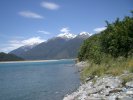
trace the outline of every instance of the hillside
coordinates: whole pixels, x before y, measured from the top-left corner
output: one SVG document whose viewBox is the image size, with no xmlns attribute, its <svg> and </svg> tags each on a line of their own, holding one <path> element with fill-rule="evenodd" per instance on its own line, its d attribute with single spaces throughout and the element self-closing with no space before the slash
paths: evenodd
<svg viewBox="0 0 133 100">
<path fill-rule="evenodd" d="M 12 54 L 8 54 L 1 52 L 0 55 L 0 61 L 18 61 L 25 60 L 17 56 Z"/>
<path fill-rule="evenodd" d="M 127 16 L 122 20 L 120 21 L 118 17 L 115 22 L 111 23 L 110 23 L 106 21 L 107 25 L 107 29 L 98 34 L 96 34 L 85 40 L 82 46 L 81 47 L 78 55 L 79 61 L 89 61 L 90 64 L 92 68 L 90 70 L 89 66 L 84 69 L 82 73 L 82 76 L 83 80 L 87 77 L 91 75 L 96 75 L 100 76 L 104 74 L 120 75 L 121 74 L 126 70 L 126 71 L 133 72 L 133 16 L 131 17 Z"/>
<path fill-rule="evenodd" d="M 14 54 L 21 57 L 21 55 L 25 54 L 25 53 L 33 48 L 37 45 L 39 44 L 36 43 L 31 45 L 29 44 L 30 45 L 25 45 L 18 48 L 8 53 L 13 54 Z"/>
</svg>

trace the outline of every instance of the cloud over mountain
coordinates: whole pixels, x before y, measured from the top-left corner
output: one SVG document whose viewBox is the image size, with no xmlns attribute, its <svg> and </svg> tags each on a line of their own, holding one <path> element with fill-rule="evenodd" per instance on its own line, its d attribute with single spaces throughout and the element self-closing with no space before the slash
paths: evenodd
<svg viewBox="0 0 133 100">
<path fill-rule="evenodd" d="M 65 27 L 61 29 L 60 32 L 67 33 L 70 31 L 69 28 Z"/>
<path fill-rule="evenodd" d="M 29 45 L 39 44 L 40 43 L 46 41 L 43 39 L 40 38 L 42 37 L 30 37 L 32 38 L 21 40 L 10 40 L 6 47 L 5 47 L 1 49 L 0 50 L 4 52 L 8 52 L 12 50 L 16 49 L 22 46 Z"/>
</svg>

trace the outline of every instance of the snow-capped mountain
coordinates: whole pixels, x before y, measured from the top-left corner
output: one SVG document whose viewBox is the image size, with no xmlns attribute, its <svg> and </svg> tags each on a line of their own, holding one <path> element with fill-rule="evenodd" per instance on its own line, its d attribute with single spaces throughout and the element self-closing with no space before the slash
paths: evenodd
<svg viewBox="0 0 133 100">
<path fill-rule="evenodd" d="M 91 34 L 87 32 L 82 32 L 78 34 L 81 35 L 89 35 L 90 37 Z"/>
<path fill-rule="evenodd" d="M 48 40 L 37 45 L 24 46 L 10 52 L 11 53 L 12 53 L 25 59 L 34 60 L 32 59 L 36 60 L 45 59 L 61 59 L 70 58 L 74 58 L 76 57 L 81 44 L 82 44 L 84 40 L 88 38 L 90 36 L 89 33 L 85 32 L 81 32 L 80 34 L 76 35 L 69 33 L 65 32 L 65 33 L 60 34 L 55 37 Z"/>
<path fill-rule="evenodd" d="M 90 33 L 86 32 L 82 32 L 80 33 L 75 37 L 77 38 L 81 38 L 85 39 L 91 36 Z"/>
<path fill-rule="evenodd" d="M 58 37 L 70 39 L 72 39 L 76 37 L 76 35 L 75 34 L 67 33 L 62 33 L 56 36 Z"/>
<path fill-rule="evenodd" d="M 77 37 L 81 37 L 82 35 L 82 37 L 87 36 L 88 37 L 92 35 L 93 34 L 91 34 L 87 32 L 82 32 L 77 35 L 70 33 L 62 33 L 56 36 L 58 37 L 66 39 L 73 39 Z"/>
</svg>

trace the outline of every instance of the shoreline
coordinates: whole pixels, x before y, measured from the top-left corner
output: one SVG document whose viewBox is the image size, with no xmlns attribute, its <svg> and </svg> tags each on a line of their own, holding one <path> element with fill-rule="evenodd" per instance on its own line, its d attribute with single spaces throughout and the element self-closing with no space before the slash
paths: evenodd
<svg viewBox="0 0 133 100">
<path fill-rule="evenodd" d="M 56 60 L 30 60 L 18 61 L 1 61 L 0 64 L 5 63 L 24 63 L 37 62 L 45 62 L 54 61 L 67 60 L 76 60 L 74 59 L 58 59 Z"/>
<path fill-rule="evenodd" d="M 66 94 L 63 99 L 64 100 L 118 100 L 116 99 L 121 100 L 133 100 L 133 73 L 132 73 L 125 71 L 123 74 L 115 76 L 109 75 L 97 76 L 91 77 L 93 78 L 89 77 L 88 77 L 85 83 L 81 83 L 81 84 L 77 89 L 77 90 L 69 94 Z M 76 63 L 76 65 L 79 70 L 80 73 L 87 63 L 88 62 L 83 62 L 83 61 L 81 62 Z"/>
</svg>

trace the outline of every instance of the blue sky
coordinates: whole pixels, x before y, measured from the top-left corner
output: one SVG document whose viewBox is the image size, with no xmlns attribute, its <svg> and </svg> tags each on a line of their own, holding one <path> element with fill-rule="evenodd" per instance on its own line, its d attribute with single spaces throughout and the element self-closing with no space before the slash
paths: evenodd
<svg viewBox="0 0 133 100">
<path fill-rule="evenodd" d="M 55 36 L 63 32 L 60 30 L 64 29 L 68 30 L 72 33 L 77 34 L 84 31 L 91 33 L 96 33 L 96 31 L 98 31 L 102 29 L 106 26 L 105 21 L 106 19 L 110 22 L 114 21 L 117 17 L 122 18 L 127 15 L 130 15 L 130 10 L 133 10 L 133 0 L 1 0 L 0 5 L 0 35 L 1 39 L 0 40 L 0 52 L 8 52 L 20 46 L 25 45 L 31 43 L 37 42 L 39 43 L 48 39 Z"/>
</svg>

